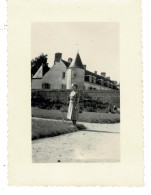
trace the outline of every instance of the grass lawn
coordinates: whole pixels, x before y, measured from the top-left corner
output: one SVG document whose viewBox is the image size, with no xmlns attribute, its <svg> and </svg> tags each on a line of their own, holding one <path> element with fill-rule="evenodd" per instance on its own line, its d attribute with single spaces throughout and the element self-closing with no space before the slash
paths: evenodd
<svg viewBox="0 0 151 195">
<path fill-rule="evenodd" d="M 70 127 L 70 124 L 66 122 L 58 121 L 49 121 L 40 119 L 36 120 L 38 119 L 32 119 L 32 140 L 37 139 L 49 137 L 51 137 L 63 134 L 74 132 L 80 130 L 85 129 L 85 126 L 81 124 L 77 124 L 77 129 L 75 129 L 72 127 Z"/>
<path fill-rule="evenodd" d="M 81 112 L 83 113 L 79 113 L 79 119 L 78 121 L 82 122 L 99 123 L 119 123 L 120 121 L 120 114 L 105 113 L 87 112 Z M 33 107 L 32 110 L 32 117 L 44 118 L 53 119 L 62 120 L 62 119 L 66 120 L 67 112 L 62 112 L 59 110 L 50 110 L 42 109 L 35 107 Z"/>
</svg>

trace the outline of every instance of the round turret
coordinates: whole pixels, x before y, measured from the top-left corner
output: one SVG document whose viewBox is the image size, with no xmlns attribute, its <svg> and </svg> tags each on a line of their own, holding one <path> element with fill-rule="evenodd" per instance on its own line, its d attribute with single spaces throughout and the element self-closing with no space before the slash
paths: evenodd
<svg viewBox="0 0 151 195">
<path fill-rule="evenodd" d="M 76 83 L 78 87 L 77 89 L 83 89 L 84 82 L 84 78 L 85 72 L 84 67 L 81 60 L 79 53 L 78 52 L 74 61 L 73 60 L 69 67 L 67 71 L 67 89 L 71 89 L 72 88 L 72 84 L 75 83 Z"/>
</svg>

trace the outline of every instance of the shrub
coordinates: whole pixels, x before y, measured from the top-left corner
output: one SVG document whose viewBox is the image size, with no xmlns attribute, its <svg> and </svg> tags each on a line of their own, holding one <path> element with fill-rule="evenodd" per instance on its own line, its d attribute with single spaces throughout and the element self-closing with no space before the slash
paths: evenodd
<svg viewBox="0 0 151 195">
<path fill-rule="evenodd" d="M 67 100 L 63 99 L 62 99 L 57 95 L 58 96 L 54 99 L 49 98 L 51 97 L 47 97 L 43 96 L 43 94 L 39 92 L 33 92 L 32 95 L 31 101 L 32 107 L 38 107 L 42 109 L 44 109 L 51 110 L 51 109 L 55 110 L 59 110 L 63 109 L 67 111 L 68 109 L 69 102 Z M 107 102 L 102 102 L 102 101 L 98 99 L 100 98 L 94 99 L 87 94 L 85 92 L 84 94 L 80 96 L 79 106 L 80 108 L 80 113 L 82 113 L 82 111 L 92 112 L 96 112 L 107 113 L 113 109 L 109 109 L 109 107 L 114 107 L 110 103 L 106 101 Z"/>
<path fill-rule="evenodd" d="M 82 124 L 77 124 L 76 126 L 78 130 L 83 130 L 87 128 Z"/>
</svg>

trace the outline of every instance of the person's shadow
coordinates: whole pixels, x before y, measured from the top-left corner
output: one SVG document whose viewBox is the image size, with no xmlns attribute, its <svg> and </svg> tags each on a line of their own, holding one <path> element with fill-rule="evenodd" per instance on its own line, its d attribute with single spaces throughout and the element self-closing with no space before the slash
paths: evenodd
<svg viewBox="0 0 151 195">
<path fill-rule="evenodd" d="M 108 131 L 94 130 L 83 129 L 79 131 L 83 131 L 94 132 L 101 133 L 112 133 L 119 134 L 119 132 Z"/>
</svg>

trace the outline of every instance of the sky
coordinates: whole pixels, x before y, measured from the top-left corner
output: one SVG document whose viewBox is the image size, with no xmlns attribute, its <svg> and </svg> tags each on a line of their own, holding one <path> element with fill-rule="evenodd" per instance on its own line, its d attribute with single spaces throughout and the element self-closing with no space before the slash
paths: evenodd
<svg viewBox="0 0 151 195">
<path fill-rule="evenodd" d="M 82 63 L 87 65 L 86 69 L 93 72 L 96 71 L 98 75 L 102 72 L 106 72 L 106 75 L 109 76 L 113 80 L 120 81 L 120 69 L 119 71 L 120 65 L 120 55 L 119 51 L 120 47 L 119 38 L 119 23 L 115 22 L 71 22 L 73 23 L 67 22 L 39 22 L 31 24 L 31 60 L 43 53 L 48 55 L 48 59 L 49 67 L 53 66 L 55 52 L 59 52 L 62 53 L 62 59 L 67 61 L 69 57 L 74 59 L 78 51 L 81 57 Z"/>
</svg>

